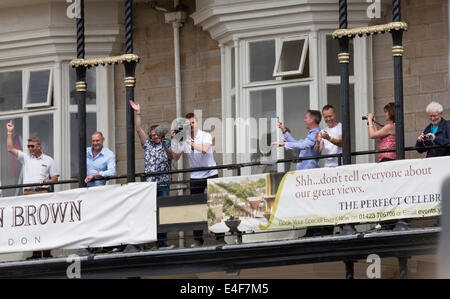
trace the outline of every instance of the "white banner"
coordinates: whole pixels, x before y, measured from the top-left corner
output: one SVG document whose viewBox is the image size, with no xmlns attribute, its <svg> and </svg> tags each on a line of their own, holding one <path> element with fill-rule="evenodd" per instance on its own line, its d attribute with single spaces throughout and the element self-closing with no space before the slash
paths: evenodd
<svg viewBox="0 0 450 299">
<path fill-rule="evenodd" d="M 156 241 L 157 237 L 156 230 L 157 226 L 156 217 L 156 183 L 148 182 L 123 185 L 111 185 L 88 188 L 83 188 L 60 192 L 43 194 L 4 198 L 0 200 L 0 253 L 5 253 L 59 249 L 75 249 L 93 247 L 104 247 L 125 244 L 139 244 Z"/>
<path fill-rule="evenodd" d="M 233 223 L 238 224 L 241 231 L 253 231 L 277 229 L 299 228 L 311 226 L 336 225 L 347 223 L 359 223 L 376 222 L 395 219 L 437 216 L 441 214 L 442 185 L 446 178 L 450 177 L 450 156 L 424 159 L 403 160 L 380 163 L 349 165 L 333 168 L 321 168 L 289 172 L 285 174 L 269 174 L 208 180 L 208 218 L 210 230 L 214 232 L 225 232 Z"/>
<path fill-rule="evenodd" d="M 394 219 L 427 217 L 441 215 L 441 191 L 443 183 L 450 175 L 450 157 L 434 158 L 396 161 L 370 164 L 364 164 L 291 172 L 286 174 L 280 184 L 268 225 L 260 229 L 286 227 L 301 227 L 355 223 L 376 222 Z"/>
</svg>

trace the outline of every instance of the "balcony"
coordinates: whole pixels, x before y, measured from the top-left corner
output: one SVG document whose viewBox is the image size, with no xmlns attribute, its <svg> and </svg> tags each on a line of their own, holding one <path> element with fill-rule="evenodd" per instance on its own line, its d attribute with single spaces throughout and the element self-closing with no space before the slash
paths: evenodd
<svg viewBox="0 0 450 299">
<path fill-rule="evenodd" d="M 207 206 L 207 194 L 181 195 L 157 198 L 158 232 L 168 232 L 168 243 L 176 246 L 172 249 L 156 248 L 150 244 L 145 244 L 135 247 L 117 246 L 116 250 L 93 250 L 80 254 L 81 251 L 53 250 L 54 258 L 20 261 L 10 259 L 0 263 L 0 278 L 66 278 L 70 254 L 79 254 L 83 278 L 108 278 L 147 277 L 169 275 L 186 275 L 190 274 L 223 271 L 229 273 L 242 270 L 312 264 L 323 264 L 335 262 L 353 263 L 366 260 L 368 256 L 375 253 L 382 259 L 395 258 L 406 261 L 399 267 L 406 271 L 408 258 L 436 254 L 441 230 L 438 217 L 415 218 L 409 220 L 409 229 L 401 231 L 392 230 L 395 223 L 382 223 L 381 227 L 374 223 L 354 223 L 355 232 L 348 234 L 342 225 L 291 229 L 281 229 L 264 232 L 242 232 L 238 230 L 231 230 L 223 235 L 208 232 L 206 216 L 198 213 L 189 219 L 174 217 L 173 209 L 196 210 L 200 206 Z M 204 229 L 205 244 L 200 247 L 186 248 L 192 241 L 191 230 Z M 241 164 L 220 165 L 212 168 L 223 169 L 238 169 L 261 165 L 261 161 Z M 185 188 L 188 181 L 172 182 L 172 193 L 176 193 L 181 185 Z M 294 163 L 306 158 L 298 158 L 290 160 L 278 160 L 273 163 Z M 186 169 L 169 172 L 173 174 L 190 172 L 200 169 Z M 373 154 L 380 151 L 354 152 L 353 155 Z M 148 175 L 163 174 L 159 173 L 145 174 L 135 174 L 143 180 Z M 69 180 L 56 183 L 61 184 L 74 183 L 78 180 Z M 24 187 L 20 186 L 2 186 L 1 189 Z M 325 158 L 338 155 L 325 155 L 318 158 Z M 111 179 L 121 179 L 127 176 L 119 176 Z"/>
</svg>

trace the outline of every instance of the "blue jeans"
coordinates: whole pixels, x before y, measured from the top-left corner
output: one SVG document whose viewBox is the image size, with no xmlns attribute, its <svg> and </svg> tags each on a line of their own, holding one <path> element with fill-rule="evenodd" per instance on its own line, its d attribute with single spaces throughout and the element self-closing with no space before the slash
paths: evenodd
<svg viewBox="0 0 450 299">
<path fill-rule="evenodd" d="M 158 185 L 157 188 L 157 197 L 165 197 L 170 195 L 170 192 L 169 185 Z M 162 246 L 166 246 L 167 244 L 167 233 L 157 233 L 157 237 L 158 241 L 157 244 L 159 247 Z"/>
<path fill-rule="evenodd" d="M 160 197 L 166 197 L 170 195 L 170 192 L 169 185 L 158 185 L 157 188 L 157 196 Z"/>
</svg>

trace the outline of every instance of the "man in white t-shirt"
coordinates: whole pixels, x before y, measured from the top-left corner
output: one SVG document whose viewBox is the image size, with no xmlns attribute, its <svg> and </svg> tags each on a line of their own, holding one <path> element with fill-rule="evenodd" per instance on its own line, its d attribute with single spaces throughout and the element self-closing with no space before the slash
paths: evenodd
<svg viewBox="0 0 450 299">
<path fill-rule="evenodd" d="M 190 124 L 191 130 L 190 134 L 184 134 L 186 139 L 178 142 L 177 138 L 173 138 L 172 145 L 173 156 L 174 160 L 179 160 L 182 154 L 183 153 L 187 154 L 190 168 L 209 167 L 217 166 L 214 159 L 212 147 L 212 135 L 199 129 L 198 121 L 193 113 L 188 113 L 185 117 Z M 207 186 L 207 179 L 218 178 L 218 172 L 216 168 L 212 170 L 204 170 L 191 172 L 190 179 L 190 193 L 193 194 L 204 193 Z M 203 245 L 204 241 L 203 236 L 203 230 L 195 230 L 193 231 L 195 242 L 191 245 L 194 247 Z"/>
<path fill-rule="evenodd" d="M 316 141 L 314 149 L 317 153 L 327 155 L 342 153 L 342 124 L 336 121 L 336 115 L 334 107 L 331 105 L 325 105 L 322 110 L 322 114 L 323 118 L 327 125 L 326 128 L 316 134 Z M 332 235 L 334 230 L 334 226 L 326 226 L 321 228 L 308 228 L 307 235 L 310 236 L 314 236 L 320 234 Z M 338 166 L 338 157 L 332 157 L 330 158 L 326 158 L 324 163 L 324 167 L 334 167 Z"/>
<path fill-rule="evenodd" d="M 39 138 L 35 137 L 28 139 L 28 143 L 27 145 L 29 153 L 25 153 L 15 148 L 13 144 L 13 139 L 12 137 L 14 129 L 14 125 L 12 121 L 6 124 L 7 132 L 7 149 L 23 166 L 23 184 L 33 184 L 38 183 L 43 184 L 57 181 L 59 176 L 60 175 L 55 166 L 54 160 L 50 157 L 42 153 L 41 148 L 41 142 Z M 42 185 L 35 187 L 28 187 L 24 188 L 24 195 L 26 195 L 49 192 L 49 185 Z M 31 259 L 45 257 L 43 258 L 51 257 L 50 250 L 41 252 L 37 251 L 33 252 Z"/>
<path fill-rule="evenodd" d="M 334 107 L 331 105 L 327 105 L 323 107 L 322 112 L 323 118 L 327 124 L 326 128 L 316 135 L 316 143 L 313 149 L 319 154 L 323 152 L 324 156 L 325 155 L 337 154 L 342 153 L 342 124 L 336 121 L 336 115 Z M 324 167 L 334 167 L 338 166 L 338 157 L 333 157 L 331 158 L 326 158 L 325 160 Z"/>
</svg>

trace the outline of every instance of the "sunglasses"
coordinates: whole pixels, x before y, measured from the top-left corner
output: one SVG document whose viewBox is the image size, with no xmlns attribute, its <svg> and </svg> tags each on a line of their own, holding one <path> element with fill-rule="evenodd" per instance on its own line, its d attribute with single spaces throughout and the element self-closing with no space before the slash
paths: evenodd
<svg viewBox="0 0 450 299">
<path fill-rule="evenodd" d="M 35 145 L 27 145 L 28 148 L 35 148 Z"/>
</svg>

